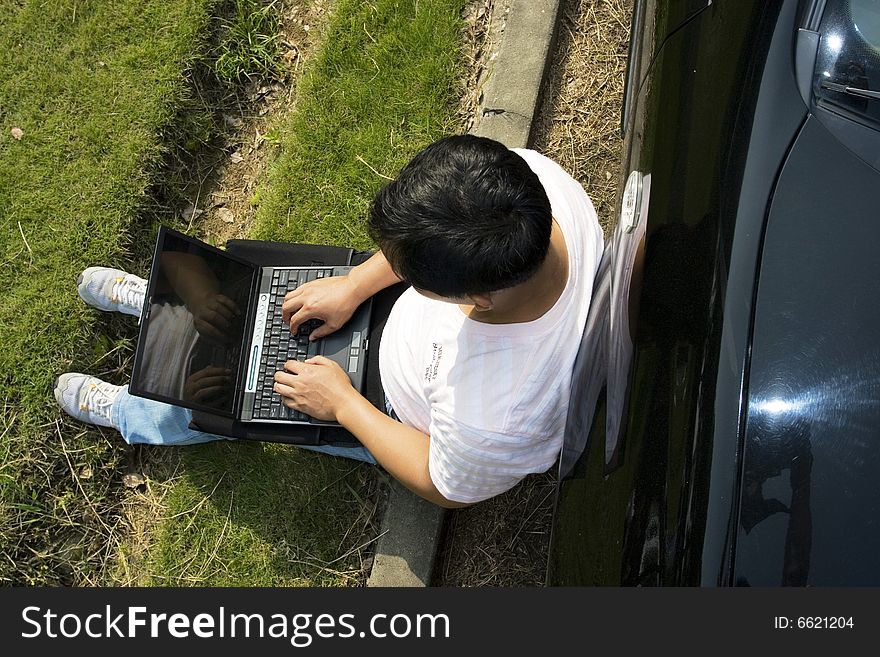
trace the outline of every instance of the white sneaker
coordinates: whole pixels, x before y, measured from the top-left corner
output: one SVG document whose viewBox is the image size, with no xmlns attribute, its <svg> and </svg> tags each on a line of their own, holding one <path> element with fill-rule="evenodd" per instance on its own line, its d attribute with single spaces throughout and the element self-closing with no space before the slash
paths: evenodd
<svg viewBox="0 0 880 657">
<path fill-rule="evenodd" d="M 88 304 L 105 311 L 115 311 L 139 317 L 143 307 L 147 284 L 147 280 L 117 269 L 102 267 L 89 267 L 82 272 L 77 281 L 77 289 L 80 297 Z"/>
<path fill-rule="evenodd" d="M 61 375 L 56 379 L 53 392 L 57 402 L 66 413 L 83 422 L 100 426 L 116 428 L 111 419 L 112 408 L 116 397 L 122 387 L 105 382 L 95 377 L 77 373 L 66 373 Z"/>
</svg>

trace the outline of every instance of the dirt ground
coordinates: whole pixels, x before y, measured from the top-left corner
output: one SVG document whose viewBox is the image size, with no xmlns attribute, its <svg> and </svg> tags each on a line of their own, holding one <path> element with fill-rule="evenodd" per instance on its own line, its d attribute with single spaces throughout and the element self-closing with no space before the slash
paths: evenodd
<svg viewBox="0 0 880 657">
<path fill-rule="evenodd" d="M 320 34 L 326 22 L 334 0 L 315 0 L 308 2 L 285 0 L 281 5 L 279 25 L 281 37 L 284 78 L 270 82 L 248 85 L 246 89 L 246 107 L 223 115 L 229 132 L 224 145 L 225 157 L 205 178 L 207 193 L 197 195 L 196 203 L 182 209 L 183 217 L 196 215 L 200 229 L 208 240 L 222 246 L 227 240 L 247 237 L 255 216 L 256 208 L 252 201 L 256 186 L 271 159 L 273 143 L 272 125 L 277 125 L 296 105 L 297 84 L 306 62 L 318 46 Z"/>
<path fill-rule="evenodd" d="M 531 146 L 557 161 L 582 183 L 593 201 L 607 236 L 617 193 L 621 144 L 618 121 L 623 90 L 631 8 L 631 0 L 566 0 L 562 7 L 563 15 L 549 81 Z M 448 513 L 444 544 L 434 582 L 436 586 L 539 586 L 543 584 L 550 535 L 556 479 L 552 468 L 548 473 L 530 476 L 509 492 L 473 507 Z"/>
</svg>

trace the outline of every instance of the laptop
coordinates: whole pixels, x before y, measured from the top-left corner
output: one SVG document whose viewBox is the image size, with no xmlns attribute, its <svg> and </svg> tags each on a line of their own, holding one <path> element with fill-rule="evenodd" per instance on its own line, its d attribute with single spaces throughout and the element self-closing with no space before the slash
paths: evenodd
<svg viewBox="0 0 880 657">
<path fill-rule="evenodd" d="M 129 393 L 247 423 L 340 426 L 336 423 L 319 420 L 284 406 L 279 395 L 273 391 L 274 375 L 290 359 L 303 361 L 319 354 L 339 363 L 359 392 L 364 392 L 372 300 L 363 303 L 344 327 L 311 343 L 307 336 L 319 323 L 313 320 L 302 325 L 294 335 L 282 320 L 281 306 L 286 293 L 312 280 L 346 274 L 351 266 L 261 267 L 170 228 L 161 227 L 158 234 L 140 325 Z"/>
</svg>

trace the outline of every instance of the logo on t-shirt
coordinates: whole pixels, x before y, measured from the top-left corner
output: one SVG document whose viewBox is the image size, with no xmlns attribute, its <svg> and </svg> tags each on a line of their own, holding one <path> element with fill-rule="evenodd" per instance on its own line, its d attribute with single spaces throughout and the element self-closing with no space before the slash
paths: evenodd
<svg viewBox="0 0 880 657">
<path fill-rule="evenodd" d="M 432 349 L 431 362 L 425 370 L 425 379 L 427 382 L 431 382 L 435 380 L 438 373 L 440 361 L 442 357 L 443 349 L 442 345 L 435 342 L 436 343 L 432 343 Z"/>
</svg>

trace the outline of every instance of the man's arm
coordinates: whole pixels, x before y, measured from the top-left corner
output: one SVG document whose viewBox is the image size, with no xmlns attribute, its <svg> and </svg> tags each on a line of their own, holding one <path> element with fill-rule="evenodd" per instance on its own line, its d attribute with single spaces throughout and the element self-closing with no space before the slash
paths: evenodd
<svg viewBox="0 0 880 657">
<path fill-rule="evenodd" d="M 348 274 L 348 278 L 352 283 L 361 302 L 382 290 L 402 280 L 396 275 L 382 252 L 378 251 L 365 262 L 353 268 Z"/>
<path fill-rule="evenodd" d="M 304 363 L 293 360 L 287 361 L 284 372 L 276 372 L 274 390 L 283 397 L 286 405 L 323 420 L 336 420 L 357 438 L 373 455 L 379 464 L 411 491 L 431 502 L 447 508 L 459 508 L 469 505 L 446 499 L 437 489 L 430 478 L 428 463 L 430 439 L 428 435 L 392 419 L 377 409 L 353 388 L 347 374 L 334 361 L 318 356 Z"/>
<path fill-rule="evenodd" d="M 449 500 L 439 492 L 431 479 L 428 467 L 430 436 L 389 417 L 377 409 L 363 397 L 357 394 L 340 409 L 337 420 L 356 437 L 370 452 L 380 465 L 412 492 L 433 503 L 446 508 L 462 508 L 470 505 Z"/>
<path fill-rule="evenodd" d="M 160 255 L 160 271 L 172 289 L 186 305 L 205 297 L 219 293 L 219 284 L 217 278 L 202 258 L 193 254 L 181 252 L 165 252 Z"/>
</svg>

